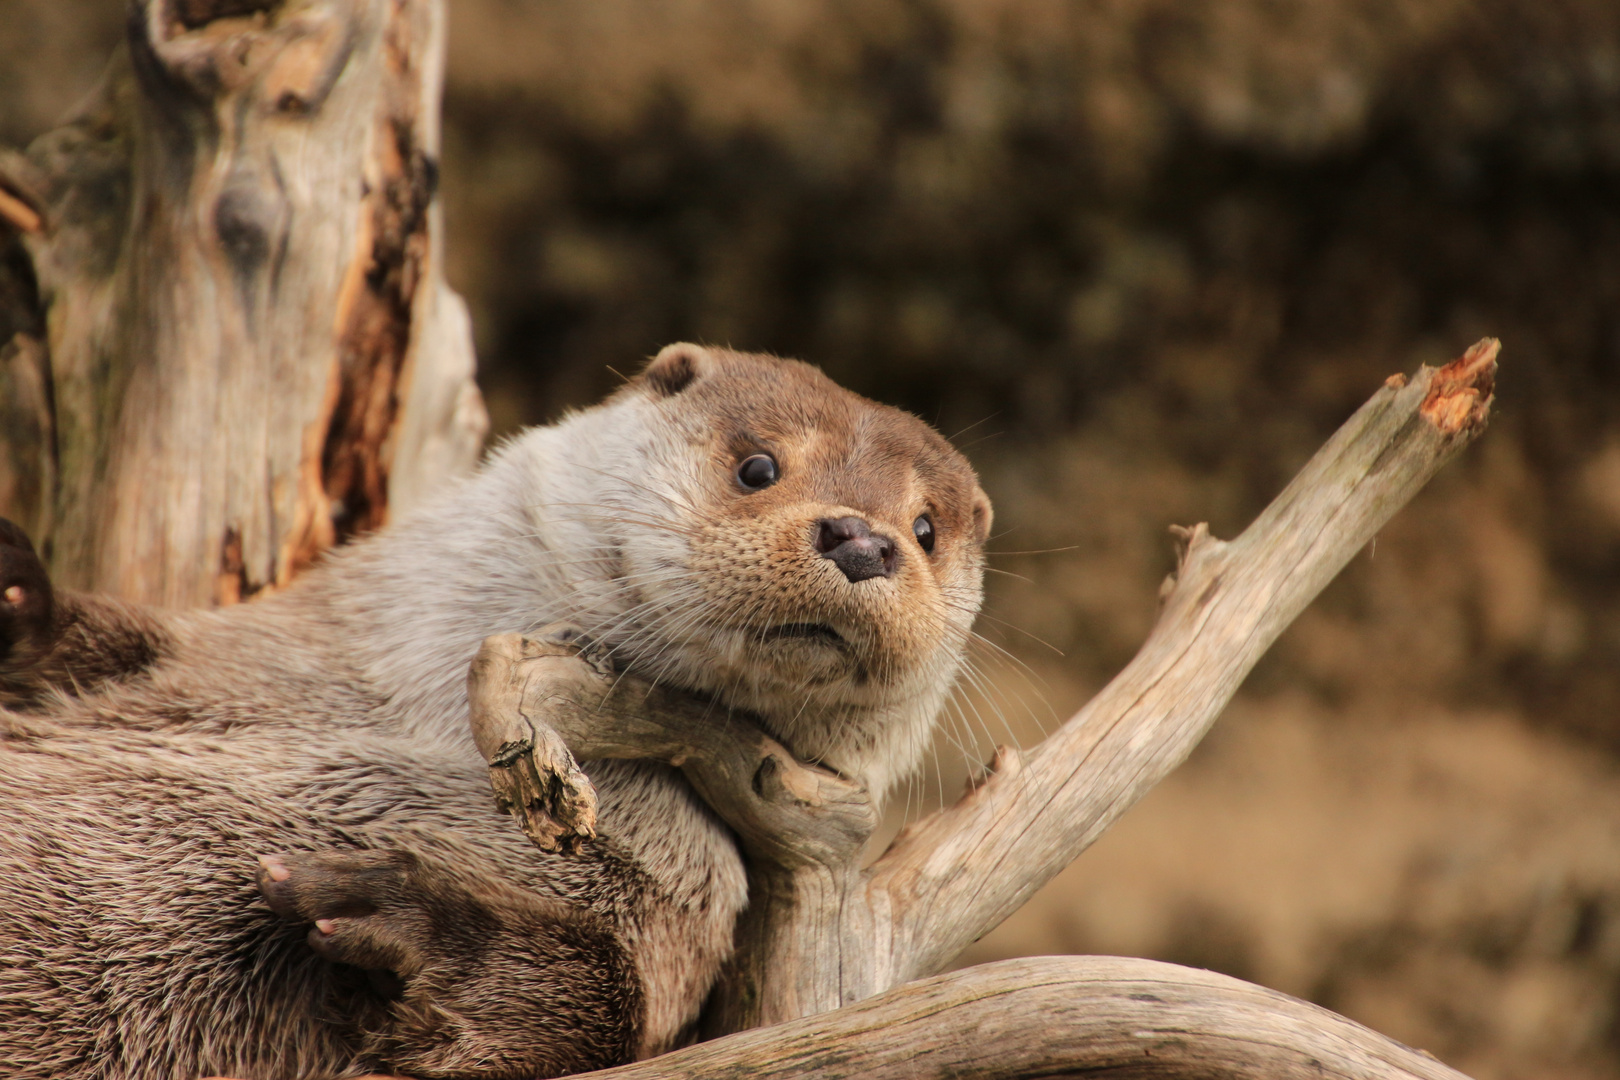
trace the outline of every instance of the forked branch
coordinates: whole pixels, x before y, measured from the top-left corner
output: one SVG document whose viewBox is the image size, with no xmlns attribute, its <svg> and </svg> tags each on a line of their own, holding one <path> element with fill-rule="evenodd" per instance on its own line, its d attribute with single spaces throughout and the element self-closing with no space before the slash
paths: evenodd
<svg viewBox="0 0 1620 1080">
<path fill-rule="evenodd" d="M 908 829 L 870 871 L 865 887 L 869 905 L 888 914 L 888 930 L 861 947 L 879 951 L 874 990 L 938 971 L 1020 906 L 1191 752 L 1264 652 L 1340 570 L 1443 465 L 1484 428 L 1492 398 L 1498 342 L 1486 338 L 1444 369 L 1423 369 L 1411 380 L 1395 376 L 1340 429 L 1250 527 L 1231 543 L 1215 540 L 1204 525 L 1178 531 L 1183 547 L 1156 626 L 1137 656 L 1103 691 L 1021 763 L 1014 752 L 1001 750 L 985 781 L 956 804 Z"/>
<path fill-rule="evenodd" d="M 885 1060 L 910 1077 L 970 1069 L 983 1076 L 1049 1075 L 1054 1068 L 1137 1070 L 1152 1064 L 1156 1075 L 1456 1076 L 1448 1070 L 1340 1017 L 1234 980 L 1136 960 L 1021 961 L 897 988 L 942 970 L 969 944 L 994 928 L 1188 755 L 1272 642 L 1387 520 L 1485 426 L 1492 400 L 1498 343 L 1487 338 L 1447 367 L 1392 378 L 1342 427 L 1246 531 L 1231 543 L 1213 539 L 1204 525 L 1178 531 L 1183 547 L 1155 628 L 1136 657 L 1100 694 L 1027 757 L 1003 747 L 985 776 L 955 804 L 909 827 L 870 868 L 859 863 L 870 820 L 858 787 L 792 761 L 781 748 L 740 721 L 610 681 L 573 654 L 517 639 L 490 639 L 471 680 L 474 724 L 500 790 L 514 740 L 539 746 L 531 722 L 549 723 L 579 757 L 655 757 L 681 765 L 710 804 L 737 829 L 750 855 L 750 906 L 738 931 L 737 952 L 703 1019 L 709 1036 L 784 1025 L 621 1070 L 622 1075 L 695 1075 L 745 1064 L 752 1076 L 790 1068 L 796 1076 L 885 1075 Z M 745 1057 L 708 1057 L 724 1047 L 747 1049 Z M 546 766 L 555 775 L 567 775 L 567 759 Z"/>
</svg>

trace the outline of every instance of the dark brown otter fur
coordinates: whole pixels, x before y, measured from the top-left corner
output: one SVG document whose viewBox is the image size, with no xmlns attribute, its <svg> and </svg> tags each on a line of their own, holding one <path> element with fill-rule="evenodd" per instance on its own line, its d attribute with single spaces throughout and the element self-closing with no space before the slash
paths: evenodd
<svg viewBox="0 0 1620 1080">
<path fill-rule="evenodd" d="M 92 691 L 108 681 L 126 679 L 147 669 L 169 654 L 172 646 L 158 619 L 146 615 L 141 608 L 106 597 L 82 597 L 69 593 L 56 595 L 27 535 L 16 524 L 0 518 L 0 707 L 37 707 L 47 696 L 60 693 L 75 695 Z"/>
</svg>

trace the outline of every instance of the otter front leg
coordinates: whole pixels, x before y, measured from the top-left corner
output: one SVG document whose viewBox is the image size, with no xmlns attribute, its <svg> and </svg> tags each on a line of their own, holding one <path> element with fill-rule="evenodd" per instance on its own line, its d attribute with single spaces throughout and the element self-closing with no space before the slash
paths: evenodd
<svg viewBox="0 0 1620 1080">
<path fill-rule="evenodd" d="M 257 880 L 266 903 L 281 917 L 311 924 L 308 943 L 323 958 L 364 969 L 387 1002 L 382 1022 L 363 1032 L 367 1050 L 388 1068 L 417 1076 L 489 1079 L 554 1076 L 617 1064 L 633 1058 L 642 1008 L 640 982 L 630 958 L 606 921 L 583 909 L 561 904 L 407 851 L 326 851 L 261 856 Z"/>
</svg>

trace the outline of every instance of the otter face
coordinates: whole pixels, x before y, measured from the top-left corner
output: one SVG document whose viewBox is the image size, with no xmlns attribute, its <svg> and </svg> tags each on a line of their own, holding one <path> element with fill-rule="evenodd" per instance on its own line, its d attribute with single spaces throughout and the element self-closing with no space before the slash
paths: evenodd
<svg viewBox="0 0 1620 1080">
<path fill-rule="evenodd" d="M 654 511 L 666 525 L 620 545 L 643 612 L 627 622 L 616 648 L 643 677 L 713 694 L 724 703 L 756 713 L 797 755 L 868 776 L 877 788 L 915 761 L 960 666 L 982 595 L 983 549 L 992 511 L 969 464 L 941 436 L 915 417 L 843 390 L 811 366 L 792 361 L 679 344 L 665 349 L 610 405 L 657 412 L 659 422 L 636 427 L 657 434 L 633 456 L 645 471 L 634 483 L 659 494 Z"/>
</svg>

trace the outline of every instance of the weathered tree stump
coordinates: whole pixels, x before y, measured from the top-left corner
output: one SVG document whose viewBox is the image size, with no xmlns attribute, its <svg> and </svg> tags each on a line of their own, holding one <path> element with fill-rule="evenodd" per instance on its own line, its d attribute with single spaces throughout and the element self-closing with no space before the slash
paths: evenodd
<svg viewBox="0 0 1620 1080">
<path fill-rule="evenodd" d="M 128 36 L 91 103 L 63 127 L 0 159 L 0 226 L 21 237 L 0 268 L 0 392 L 8 417 L 0 438 L 0 500 L 42 544 L 55 581 L 169 606 L 227 603 L 287 582 L 325 547 L 381 523 L 441 478 L 473 466 L 486 428 L 464 307 L 442 281 L 436 185 L 444 10 L 440 0 L 136 0 L 129 7 Z"/>
</svg>

